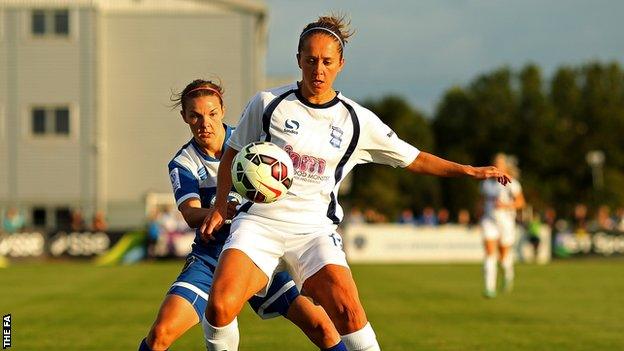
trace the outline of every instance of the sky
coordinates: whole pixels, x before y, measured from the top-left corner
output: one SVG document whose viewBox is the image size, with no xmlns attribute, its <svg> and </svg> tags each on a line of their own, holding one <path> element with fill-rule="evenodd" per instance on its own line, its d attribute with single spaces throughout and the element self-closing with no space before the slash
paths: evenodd
<svg viewBox="0 0 624 351">
<path fill-rule="evenodd" d="M 617 61 L 624 66 L 624 1 L 618 0 L 545 0 L 501 1 L 399 0 L 370 1 L 364 0 L 316 0 L 312 1 L 266 0 L 269 11 L 269 41 L 267 59 L 267 72 L 269 76 L 289 76 L 297 79 L 301 76 L 295 58 L 298 36 L 305 25 L 332 11 L 341 11 L 351 17 L 351 26 L 357 32 L 345 49 L 346 66 L 334 85 L 344 95 L 357 101 L 392 94 L 403 96 L 415 107 L 431 116 L 446 89 L 458 85 L 466 85 L 479 74 L 507 65 L 517 70 L 528 63 L 534 63 L 541 67 L 546 78 L 550 77 L 558 66 L 565 65 L 580 65 L 592 60 L 606 62 Z"/>
</svg>

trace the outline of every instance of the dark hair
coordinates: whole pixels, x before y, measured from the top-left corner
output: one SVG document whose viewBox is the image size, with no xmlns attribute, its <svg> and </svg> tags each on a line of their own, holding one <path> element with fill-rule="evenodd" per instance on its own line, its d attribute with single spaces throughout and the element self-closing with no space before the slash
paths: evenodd
<svg viewBox="0 0 624 351">
<path fill-rule="evenodd" d="M 221 82 L 217 83 L 210 80 L 196 79 L 190 83 L 179 93 L 172 93 L 170 100 L 173 102 L 171 108 L 174 109 L 180 107 L 184 111 L 186 107 L 188 100 L 194 98 L 202 96 L 218 96 L 221 106 L 223 106 L 223 102 L 222 98 L 224 91 L 223 87 L 221 86 Z M 205 90 L 201 88 L 205 86 Z"/>
<path fill-rule="evenodd" d="M 340 56 L 342 59 L 344 46 L 348 41 L 348 39 L 355 33 L 349 27 L 350 21 L 345 14 L 331 14 L 328 16 L 320 16 L 317 21 L 310 23 L 304 27 L 300 35 L 298 46 L 298 52 L 302 51 L 304 40 L 312 34 L 323 33 L 331 37 L 340 44 L 339 47 Z M 327 32 L 326 30 L 331 31 L 335 36 Z M 318 29 L 312 29 L 316 27 Z"/>
</svg>

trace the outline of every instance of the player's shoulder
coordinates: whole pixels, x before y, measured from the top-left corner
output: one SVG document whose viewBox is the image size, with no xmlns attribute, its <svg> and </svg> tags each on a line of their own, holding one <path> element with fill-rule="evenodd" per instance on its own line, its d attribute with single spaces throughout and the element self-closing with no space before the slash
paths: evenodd
<svg viewBox="0 0 624 351">
<path fill-rule="evenodd" d="M 363 122 L 376 121 L 380 121 L 380 119 L 374 112 L 351 99 L 346 97 L 342 93 L 338 93 L 338 98 L 345 104 L 352 108 L 355 113 L 360 121 Z"/>
<path fill-rule="evenodd" d="M 195 149 L 192 144 L 192 140 L 185 144 L 180 148 L 169 162 L 168 165 L 169 170 L 172 170 L 174 168 L 182 167 L 190 171 L 196 168 L 196 162 L 194 161 L 195 157 L 194 158 Z"/>
<path fill-rule="evenodd" d="M 282 95 L 288 92 L 293 92 L 298 88 L 295 82 L 290 84 L 284 85 L 260 91 L 257 95 L 259 98 L 266 102 L 269 102 Z"/>
</svg>

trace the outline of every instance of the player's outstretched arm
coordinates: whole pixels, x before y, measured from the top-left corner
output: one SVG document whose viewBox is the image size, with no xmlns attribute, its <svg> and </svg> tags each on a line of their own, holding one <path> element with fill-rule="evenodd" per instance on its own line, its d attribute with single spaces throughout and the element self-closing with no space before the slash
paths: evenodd
<svg viewBox="0 0 624 351">
<path fill-rule="evenodd" d="M 217 190 L 214 210 L 209 217 L 208 215 L 199 229 L 204 240 L 208 240 L 213 238 L 212 233 L 217 230 L 223 225 L 224 221 L 227 217 L 227 211 L 228 207 L 227 202 L 227 197 L 232 186 L 231 171 L 232 162 L 238 151 L 229 147 L 228 147 L 223 154 L 220 160 L 217 177 Z"/>
<path fill-rule="evenodd" d="M 475 167 L 468 165 L 464 165 L 443 159 L 432 154 L 421 151 L 414 161 L 406 168 L 412 172 L 443 177 L 450 177 L 469 176 L 477 179 L 496 178 L 499 183 L 506 185 L 510 180 L 510 176 L 493 166 L 483 167 Z"/>
</svg>

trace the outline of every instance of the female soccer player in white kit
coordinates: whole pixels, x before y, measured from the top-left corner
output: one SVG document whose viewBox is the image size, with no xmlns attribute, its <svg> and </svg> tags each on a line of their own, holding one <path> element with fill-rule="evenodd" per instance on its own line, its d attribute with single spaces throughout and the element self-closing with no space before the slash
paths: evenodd
<svg viewBox="0 0 624 351">
<path fill-rule="evenodd" d="M 481 193 L 483 197 L 483 215 L 481 223 L 485 254 L 483 270 L 485 290 L 484 297 L 492 298 L 496 296 L 497 265 L 496 251 L 498 247 L 500 261 L 504 274 L 504 290 L 508 291 L 512 290 L 514 275 L 513 254 L 510 250 L 515 241 L 516 229 L 516 212 L 525 206 L 525 201 L 520 184 L 517 179 L 517 174 L 507 160 L 507 156 L 499 153 L 494 158 L 493 164 L 499 169 L 511 174 L 515 178 L 505 187 L 489 178 L 481 183 Z"/>
<path fill-rule="evenodd" d="M 450 162 L 419 150 L 403 141 L 374 114 L 333 89 L 333 82 L 344 66 L 343 49 L 350 34 L 343 18 L 323 17 L 305 27 L 299 38 L 297 62 L 303 74 L 300 82 L 258 93 L 248 104 L 222 158 L 218 173 L 217 199 L 212 217 L 200 230 L 209 238 L 215 229 L 220 227 L 226 215 L 226 199 L 231 183 L 230 171 L 232 160 L 240 149 L 254 141 L 271 141 L 289 152 L 296 171 L 292 187 L 284 198 L 269 204 L 247 203 L 233 220 L 231 232 L 218 265 L 203 324 L 208 350 L 235 350 L 218 335 L 227 333 L 245 301 L 255 294 L 263 295 L 280 260 L 285 261 L 295 280 L 303 284 L 303 291 L 326 310 L 349 350 L 380 350 L 375 335 L 360 302 L 357 289 L 343 252 L 341 238 L 336 229 L 343 216 L 343 211 L 337 201 L 337 191 L 342 180 L 355 165 L 372 162 L 403 167 L 413 172 L 442 176 L 470 176 L 481 179 L 496 178 L 502 183 L 508 182 L 507 175 L 494 167 L 473 167 Z"/>
</svg>

